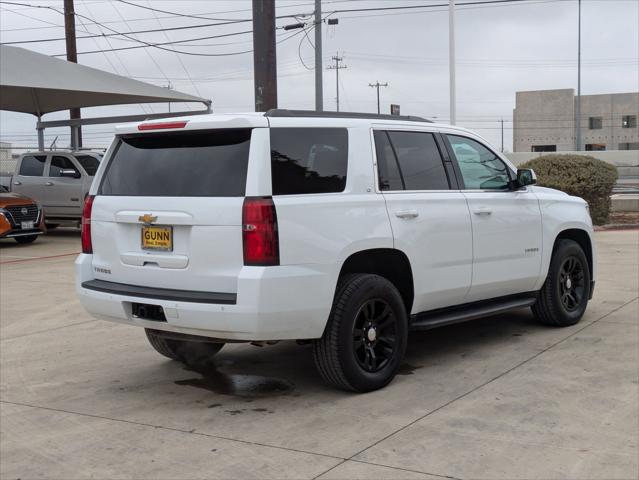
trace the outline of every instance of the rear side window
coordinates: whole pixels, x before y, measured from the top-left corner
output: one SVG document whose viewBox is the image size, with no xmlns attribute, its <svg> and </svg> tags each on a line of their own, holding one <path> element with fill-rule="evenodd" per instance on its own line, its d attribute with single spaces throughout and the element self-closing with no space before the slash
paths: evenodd
<svg viewBox="0 0 639 480">
<path fill-rule="evenodd" d="M 49 169 L 49 177 L 61 177 L 61 171 L 66 169 L 75 171 L 79 173 L 76 167 L 70 159 L 66 157 L 60 156 L 54 156 L 51 161 Z"/>
<path fill-rule="evenodd" d="M 374 134 L 379 180 L 379 187 L 381 191 L 395 191 L 404 189 L 403 183 L 395 155 L 386 131 L 375 131 Z"/>
<path fill-rule="evenodd" d="M 88 155 L 76 155 L 77 160 L 85 171 L 89 176 L 95 176 L 96 171 L 99 166 L 99 162 L 98 158 Z"/>
<path fill-rule="evenodd" d="M 378 170 L 380 190 L 448 190 L 450 187 L 443 161 L 436 142 L 432 133 L 403 131 L 391 131 L 385 132 L 379 131 L 374 134 L 378 161 Z"/>
<path fill-rule="evenodd" d="M 348 134 L 346 128 L 270 128 L 272 188 L 273 195 L 309 194 L 339 192 L 344 190 L 346 183 L 348 156 Z"/>
<path fill-rule="evenodd" d="M 251 129 L 225 129 L 205 131 L 123 136 L 120 140 L 105 172 L 101 187 L 101 195 L 177 197 L 182 196 L 201 196 L 222 197 L 243 196 L 245 191 L 251 133 Z"/>
<path fill-rule="evenodd" d="M 41 176 L 43 175 L 45 160 L 46 162 L 46 156 L 42 155 L 43 156 L 38 155 L 38 156 L 27 155 L 22 158 L 22 161 L 20 166 L 19 175 L 28 176 Z"/>
</svg>

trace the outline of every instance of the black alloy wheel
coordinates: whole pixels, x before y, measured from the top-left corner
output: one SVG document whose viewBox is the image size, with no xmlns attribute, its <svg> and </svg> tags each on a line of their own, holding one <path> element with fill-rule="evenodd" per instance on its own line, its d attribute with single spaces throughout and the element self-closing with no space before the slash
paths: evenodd
<svg viewBox="0 0 639 480">
<path fill-rule="evenodd" d="M 570 256 L 564 260 L 559 272 L 559 277 L 558 286 L 560 290 L 560 297 L 562 304 L 567 311 L 572 312 L 578 309 L 582 303 L 586 290 L 584 268 L 580 259 L 575 256 Z"/>
<path fill-rule="evenodd" d="M 365 371 L 374 373 L 384 368 L 393 357 L 395 352 L 396 336 L 396 317 L 390 305 L 384 299 L 376 298 L 364 303 L 357 314 L 353 327 L 353 348 L 358 363 Z"/>
</svg>

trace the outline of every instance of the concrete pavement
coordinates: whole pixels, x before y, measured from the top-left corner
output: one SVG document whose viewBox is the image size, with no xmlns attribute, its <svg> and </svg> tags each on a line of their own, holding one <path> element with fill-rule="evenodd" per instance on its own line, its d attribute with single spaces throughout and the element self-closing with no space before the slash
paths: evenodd
<svg viewBox="0 0 639 480">
<path fill-rule="evenodd" d="M 340 392 L 323 385 L 314 370 L 309 348 L 285 342 L 267 348 L 230 344 L 218 355 L 216 370 L 193 372 L 156 354 L 147 343 L 140 329 L 92 320 L 79 305 L 73 291 L 73 253 L 79 250 L 79 236 L 59 231 L 27 247 L 0 242 L 0 478 L 414 478 L 433 479 L 445 477 L 499 479 L 566 478 L 637 479 L 639 471 L 639 231 L 597 232 L 600 271 L 595 295 L 581 324 L 561 330 L 539 326 L 527 310 L 412 335 L 401 374 L 388 388 L 362 396 Z"/>
</svg>

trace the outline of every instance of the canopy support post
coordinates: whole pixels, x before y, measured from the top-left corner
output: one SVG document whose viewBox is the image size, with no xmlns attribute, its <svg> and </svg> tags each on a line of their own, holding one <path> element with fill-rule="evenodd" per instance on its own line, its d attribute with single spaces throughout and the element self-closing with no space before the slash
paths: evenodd
<svg viewBox="0 0 639 480">
<path fill-rule="evenodd" d="M 38 150 L 40 151 L 44 151 L 44 129 L 45 128 L 40 125 L 41 118 L 42 117 L 38 116 L 38 123 L 36 128 L 37 132 L 38 144 Z"/>
<path fill-rule="evenodd" d="M 79 149 L 80 125 L 71 125 L 71 137 L 70 141 L 71 145 L 71 151 L 75 151 Z"/>
</svg>

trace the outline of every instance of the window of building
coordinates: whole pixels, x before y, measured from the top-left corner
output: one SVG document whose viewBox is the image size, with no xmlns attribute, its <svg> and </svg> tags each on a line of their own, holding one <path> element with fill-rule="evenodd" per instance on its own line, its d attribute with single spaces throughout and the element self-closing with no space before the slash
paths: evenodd
<svg viewBox="0 0 639 480">
<path fill-rule="evenodd" d="M 636 128 L 637 126 L 637 116 L 635 115 L 624 115 L 622 118 L 622 128 Z"/>
<path fill-rule="evenodd" d="M 557 150 L 557 146 L 555 145 L 534 145 L 532 146 L 531 147 L 531 152 L 556 152 Z"/>
<path fill-rule="evenodd" d="M 340 192 L 344 190 L 346 183 L 348 156 L 348 131 L 344 128 L 270 128 L 272 184 L 272 195 L 286 195 Z"/>
<path fill-rule="evenodd" d="M 26 176 L 41 176 L 43 175 L 45 160 L 46 162 L 46 156 L 42 155 L 37 155 L 35 156 L 29 155 L 23 157 L 22 161 L 20 166 L 19 175 Z"/>
<path fill-rule="evenodd" d="M 585 146 L 585 150 L 588 151 L 605 151 L 606 149 L 606 144 L 601 144 L 597 143 L 599 144 L 586 144 Z"/>
<path fill-rule="evenodd" d="M 602 129 L 602 117 L 589 117 L 589 129 L 593 130 L 598 129 Z"/>
<path fill-rule="evenodd" d="M 66 169 L 67 170 L 74 170 L 79 177 L 79 172 L 75 166 L 69 158 L 61 156 L 54 156 L 51 161 L 49 169 L 49 177 L 61 177 L 61 171 Z"/>
<path fill-rule="evenodd" d="M 449 141 L 462 174 L 465 189 L 498 190 L 508 190 L 510 187 L 510 176 L 508 172 L 508 168 L 502 160 L 486 147 L 478 142 L 469 138 L 452 135 L 446 135 Z"/>
<path fill-rule="evenodd" d="M 639 142 L 627 142 L 623 143 L 619 143 L 619 150 L 639 150 Z"/>
</svg>

